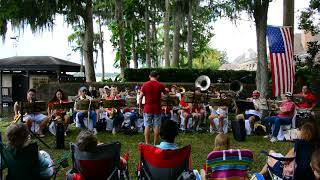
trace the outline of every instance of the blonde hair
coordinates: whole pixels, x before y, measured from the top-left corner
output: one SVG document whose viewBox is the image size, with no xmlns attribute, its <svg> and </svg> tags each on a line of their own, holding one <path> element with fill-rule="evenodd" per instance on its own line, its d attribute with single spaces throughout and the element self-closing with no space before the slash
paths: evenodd
<svg viewBox="0 0 320 180">
<path fill-rule="evenodd" d="M 218 134 L 215 138 L 214 146 L 214 150 L 218 151 L 221 150 L 225 150 L 229 149 L 230 145 L 230 140 L 228 136 L 222 133 Z"/>
</svg>

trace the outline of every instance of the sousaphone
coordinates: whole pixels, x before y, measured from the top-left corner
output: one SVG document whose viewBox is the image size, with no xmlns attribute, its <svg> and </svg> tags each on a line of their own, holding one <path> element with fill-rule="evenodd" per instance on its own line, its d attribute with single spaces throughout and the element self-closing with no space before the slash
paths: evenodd
<svg viewBox="0 0 320 180">
<path fill-rule="evenodd" d="M 201 91 L 205 91 L 210 87 L 211 81 L 209 77 L 205 75 L 202 75 L 198 77 L 195 82 L 195 87 L 200 89 Z"/>
</svg>

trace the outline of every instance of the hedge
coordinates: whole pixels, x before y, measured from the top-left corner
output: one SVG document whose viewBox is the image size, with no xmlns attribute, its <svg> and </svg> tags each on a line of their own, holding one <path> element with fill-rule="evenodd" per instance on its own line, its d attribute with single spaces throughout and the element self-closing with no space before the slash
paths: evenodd
<svg viewBox="0 0 320 180">
<path fill-rule="evenodd" d="M 51 83 L 43 85 L 37 88 L 37 98 L 45 101 L 49 101 L 52 97 L 53 99 L 54 94 L 57 89 L 62 89 L 64 92 L 66 96 L 72 96 L 76 95 L 79 88 L 79 87 L 84 85 L 89 86 L 88 84 L 78 83 L 59 83 L 51 82 Z M 110 86 L 114 86 L 118 88 L 119 91 L 124 91 L 126 87 L 127 88 L 131 90 L 134 90 L 135 85 L 141 85 L 144 83 L 142 82 L 109 82 L 105 83 L 100 82 L 96 83 L 92 83 L 91 85 L 95 87 L 96 87 L 96 89 L 102 88 L 106 85 L 110 87 Z M 252 91 L 256 89 L 255 84 L 243 84 L 243 94 L 249 97 Z M 178 87 L 183 87 L 188 91 L 193 91 L 194 89 L 194 83 L 176 83 Z M 214 83 L 215 86 L 222 90 L 228 90 L 229 88 L 229 83 Z M 163 83 L 166 87 L 170 88 L 172 84 L 171 82 L 165 82 Z"/>
<path fill-rule="evenodd" d="M 149 75 L 152 70 L 156 70 L 160 76 L 159 81 L 164 82 L 187 82 L 191 83 L 195 82 L 196 78 L 202 75 L 206 75 L 210 78 L 212 83 L 222 82 L 229 83 L 234 80 L 239 80 L 244 83 L 249 84 L 255 84 L 255 79 L 256 73 L 253 71 L 244 71 L 222 70 L 200 69 L 188 69 L 168 68 L 164 69 L 160 68 L 155 69 L 153 68 L 149 68 L 135 69 L 127 68 L 124 72 L 124 80 L 127 82 L 143 82 L 148 80 Z M 217 81 L 220 79 L 222 81 Z"/>
</svg>

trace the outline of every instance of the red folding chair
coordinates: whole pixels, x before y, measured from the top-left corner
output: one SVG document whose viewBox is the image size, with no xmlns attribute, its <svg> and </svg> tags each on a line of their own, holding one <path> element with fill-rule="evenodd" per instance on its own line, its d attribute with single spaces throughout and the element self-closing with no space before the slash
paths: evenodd
<svg viewBox="0 0 320 180">
<path fill-rule="evenodd" d="M 80 180 L 84 179 L 88 180 L 92 179 L 96 180 L 115 179 L 121 179 L 125 176 L 128 176 L 128 172 L 127 169 L 123 170 L 120 170 L 120 151 L 121 145 L 118 141 L 110 144 L 99 145 L 96 152 L 87 152 L 79 151 L 78 147 L 74 144 L 71 144 L 70 148 L 72 153 L 73 169 L 67 173 L 67 179 L 74 180 Z"/>
<path fill-rule="evenodd" d="M 186 173 L 190 172 L 191 166 L 191 145 L 188 145 L 180 149 L 172 150 L 164 150 L 151 145 L 139 144 L 140 158 L 140 163 L 138 169 L 138 179 L 158 180 L 162 180 L 164 179 L 169 180 L 173 180 L 180 179 Z"/>
</svg>

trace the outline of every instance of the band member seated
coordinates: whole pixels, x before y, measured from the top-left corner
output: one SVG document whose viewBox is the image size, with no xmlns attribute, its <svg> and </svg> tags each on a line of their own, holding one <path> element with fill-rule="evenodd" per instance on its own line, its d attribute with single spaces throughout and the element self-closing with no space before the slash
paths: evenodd
<svg viewBox="0 0 320 180">
<path fill-rule="evenodd" d="M 210 124 L 210 133 L 215 133 L 215 132 L 227 134 L 228 122 L 228 107 L 226 106 L 216 106 L 211 109 L 211 115 L 209 116 Z M 220 93 L 220 97 L 221 99 L 225 99 L 227 98 L 225 93 L 223 92 Z"/>
<path fill-rule="evenodd" d="M 67 103 L 68 101 L 68 100 L 64 94 L 64 92 L 60 89 L 58 89 L 55 93 L 54 97 L 49 101 L 48 106 L 48 117 L 52 117 L 50 118 L 55 119 L 57 118 L 58 121 L 60 117 L 63 120 L 65 129 L 66 130 L 69 124 L 70 120 L 70 115 L 67 111 L 69 110 L 67 109 L 52 109 L 52 107 L 54 104 L 58 104 Z"/>
<path fill-rule="evenodd" d="M 302 88 L 302 90 L 298 95 L 302 96 L 304 99 L 301 103 L 297 104 L 297 107 L 300 109 L 305 109 L 311 111 L 316 107 L 316 103 L 317 101 L 316 97 L 309 89 L 307 85 L 304 85 Z"/>
<path fill-rule="evenodd" d="M 185 102 L 185 98 L 183 94 L 182 93 L 182 97 L 179 104 L 180 108 L 180 110 L 178 112 L 180 119 L 181 117 L 181 122 L 182 126 L 181 129 L 182 131 L 186 131 L 188 128 L 188 121 L 191 116 L 191 109 L 189 105 L 189 103 Z"/>
<path fill-rule="evenodd" d="M 162 122 L 168 120 L 172 119 L 171 118 L 171 107 L 169 106 L 162 106 L 161 109 L 161 120 Z"/>
<path fill-rule="evenodd" d="M 274 126 L 274 127 L 272 131 L 271 142 L 273 142 L 277 141 L 277 138 L 280 128 L 281 125 L 288 125 L 292 123 L 292 119 L 294 115 L 295 107 L 295 105 L 293 101 L 292 100 L 292 94 L 291 92 L 287 92 L 286 94 L 285 92 L 285 96 L 284 100 L 279 107 L 279 110 L 276 116 L 267 117 L 262 123 L 268 125 L 266 126 L 271 127 L 273 124 Z"/>
<path fill-rule="evenodd" d="M 96 126 L 97 118 L 97 112 L 96 114 L 95 110 L 90 110 L 90 112 L 87 111 L 89 110 L 78 110 L 77 107 L 77 103 L 78 103 L 82 100 L 89 99 L 87 100 L 92 100 L 92 98 L 91 97 L 87 95 L 88 90 L 87 89 L 85 86 L 81 86 L 79 90 L 79 97 L 75 100 L 75 104 L 74 109 L 77 113 L 76 112 L 76 116 L 79 122 L 81 128 L 85 129 L 90 128 L 85 126 L 84 119 L 86 117 L 88 117 L 88 113 L 89 113 L 89 117 L 92 122 L 93 130 L 94 134 L 98 133 L 97 132 L 95 126 Z"/>
<path fill-rule="evenodd" d="M 204 118 L 205 111 L 203 107 L 204 107 L 202 103 L 193 103 L 192 106 L 191 110 L 192 116 L 192 127 L 194 131 L 198 130 L 198 127 L 201 122 L 203 122 Z M 196 88 L 195 93 L 201 93 L 201 92 L 199 88 Z"/>
<path fill-rule="evenodd" d="M 116 130 L 120 129 L 122 124 L 124 120 L 124 117 L 119 107 L 117 108 L 106 108 L 105 111 L 106 111 L 109 118 L 112 119 L 113 119 L 113 126 L 112 133 L 115 134 L 116 132 Z M 116 87 L 111 87 L 110 96 L 107 97 L 106 100 L 118 100 L 122 98 L 119 96 L 118 95 L 118 91 Z"/>
<path fill-rule="evenodd" d="M 25 122 L 30 130 L 39 135 L 39 137 L 44 137 L 43 131 L 46 127 L 48 123 L 49 118 L 43 114 L 42 114 L 38 112 L 31 112 L 33 113 L 25 112 L 28 114 L 24 115 L 23 116 L 23 122 Z M 27 93 L 27 102 L 32 103 L 33 103 L 38 100 L 36 100 L 36 90 L 34 89 L 29 89 Z M 20 112 L 19 106 L 17 101 L 14 105 L 14 109 L 15 117 L 16 117 L 20 116 Z M 32 127 L 34 128 L 31 128 Z M 37 128 L 38 127 L 40 128 Z"/>
<path fill-rule="evenodd" d="M 257 90 L 256 90 L 252 92 L 252 98 L 249 98 L 250 101 L 252 101 L 255 109 L 249 109 L 245 111 L 244 119 L 249 120 L 250 128 L 252 131 L 254 128 L 254 123 L 258 121 L 260 121 L 262 114 L 260 108 L 261 110 L 260 98 L 260 92 Z"/>
<path fill-rule="evenodd" d="M 211 85 L 210 88 L 210 90 L 212 98 L 219 98 L 220 97 L 220 93 L 219 89 L 215 86 Z"/>
</svg>

